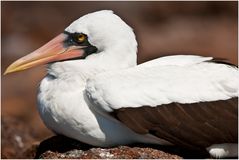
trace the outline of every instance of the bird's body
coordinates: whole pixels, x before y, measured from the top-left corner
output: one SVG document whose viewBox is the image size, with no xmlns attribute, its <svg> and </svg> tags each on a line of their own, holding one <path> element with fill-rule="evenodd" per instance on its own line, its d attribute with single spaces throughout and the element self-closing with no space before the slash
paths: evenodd
<svg viewBox="0 0 239 160">
<path fill-rule="evenodd" d="M 178 55 L 180 56 L 171 56 L 159 58 L 157 64 L 149 62 L 130 68 L 111 71 L 106 71 L 89 75 L 89 77 L 81 76 L 75 72 L 59 72 L 58 63 L 50 65 L 51 73 L 46 76 L 41 83 L 38 98 L 39 103 L 38 107 L 41 117 L 47 126 L 57 133 L 62 134 L 89 144 L 100 146 L 111 146 L 136 142 L 146 143 L 169 144 L 166 140 L 158 139 L 153 135 L 145 134 L 138 134 L 134 132 L 110 115 L 111 111 L 121 108 L 121 106 L 135 108 L 141 107 L 146 105 L 154 107 L 175 102 L 183 104 L 190 104 L 198 102 L 210 102 L 220 100 L 226 100 L 237 96 L 237 89 L 233 86 L 237 86 L 237 69 L 233 67 L 222 64 L 216 64 L 207 61 L 212 59 L 211 57 L 189 56 Z M 54 69 L 58 69 L 58 73 L 53 74 Z M 178 64 L 174 63 L 176 59 Z M 68 63 L 67 61 L 62 63 Z"/>
<path fill-rule="evenodd" d="M 38 95 L 38 110 L 46 126 L 55 132 L 95 146 L 111 146 L 134 143 L 150 143 L 164 145 L 170 145 L 174 144 L 194 148 L 207 149 L 211 155 L 220 157 L 237 156 L 235 149 L 237 145 L 237 119 L 238 79 L 239 79 L 237 67 L 215 60 L 211 57 L 191 56 L 182 55 L 163 57 L 136 66 L 137 50 L 137 43 L 132 29 L 116 15 L 109 11 L 99 11 L 84 16 L 74 22 L 61 34 L 44 46 L 31 54 L 15 62 L 7 69 L 7 73 L 21 70 L 41 64 L 49 63 L 47 76 L 41 82 Z M 231 125 L 223 124 L 224 120 Z"/>
</svg>

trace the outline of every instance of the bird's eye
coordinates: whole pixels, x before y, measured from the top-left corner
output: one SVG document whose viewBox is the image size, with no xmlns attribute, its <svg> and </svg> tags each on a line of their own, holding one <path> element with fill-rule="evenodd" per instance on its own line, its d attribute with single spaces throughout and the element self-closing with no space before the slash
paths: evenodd
<svg viewBox="0 0 239 160">
<path fill-rule="evenodd" d="M 77 39 L 76 37 L 77 42 L 81 43 L 85 41 L 86 37 L 86 35 L 82 34 L 77 35 Z"/>
</svg>

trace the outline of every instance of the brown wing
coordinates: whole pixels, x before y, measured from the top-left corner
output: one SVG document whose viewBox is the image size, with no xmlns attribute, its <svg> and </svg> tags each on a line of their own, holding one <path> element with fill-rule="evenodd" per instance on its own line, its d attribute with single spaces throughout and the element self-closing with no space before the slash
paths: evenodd
<svg viewBox="0 0 239 160">
<path fill-rule="evenodd" d="M 162 105 L 156 107 L 144 106 L 137 108 L 123 108 L 115 111 L 114 113 L 117 118 L 127 126 L 136 132 L 141 134 L 145 134 L 150 133 L 158 137 L 169 141 L 175 144 L 187 147 L 200 148 L 204 148 L 210 146 L 211 144 L 226 143 L 237 143 L 238 139 L 238 98 L 232 98 L 228 100 L 224 100 L 209 102 L 204 102 L 189 104 L 184 104 L 174 103 Z"/>
<path fill-rule="evenodd" d="M 236 65 L 231 63 L 229 60 L 221 58 L 214 58 L 211 60 L 205 62 L 209 62 L 216 63 L 228 65 L 234 67 L 239 67 Z"/>
</svg>

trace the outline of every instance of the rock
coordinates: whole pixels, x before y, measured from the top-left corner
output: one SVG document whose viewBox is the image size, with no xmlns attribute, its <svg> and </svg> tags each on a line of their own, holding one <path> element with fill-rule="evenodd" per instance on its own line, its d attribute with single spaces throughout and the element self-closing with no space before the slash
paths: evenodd
<svg viewBox="0 0 239 160">
<path fill-rule="evenodd" d="M 29 157 L 25 157 L 23 154 L 27 148 L 31 147 L 33 142 L 36 141 L 35 138 L 35 134 L 33 130 L 28 126 L 21 122 L 20 120 L 12 118 L 13 117 L 2 117 L 1 125 L 2 133 L 1 142 L 2 150 L 1 154 L 1 158 L 31 158 Z"/>
<path fill-rule="evenodd" d="M 181 159 L 181 157 L 173 154 L 167 153 L 166 152 L 151 148 L 143 147 L 139 147 L 121 146 L 110 148 L 103 148 L 95 147 L 67 138 L 63 136 L 55 136 L 42 142 L 39 146 L 38 151 L 35 158 L 50 159 L 54 158 L 55 159 L 65 158 L 68 159 L 76 158 L 85 159 L 116 159 L 114 158 L 121 159 L 135 159 L 156 158 L 162 158 Z"/>
<path fill-rule="evenodd" d="M 171 159 L 194 158 L 209 158 L 208 154 L 203 152 L 199 152 L 191 151 L 176 147 L 170 147 L 151 145 L 140 144 L 136 144 L 128 146 L 121 146 L 109 148 L 105 148 L 95 147 L 85 144 L 63 136 L 55 136 L 41 142 L 37 148 L 37 151 L 34 158 L 47 159 L 87 159 L 144 159 L 153 159 L 157 158 Z"/>
<path fill-rule="evenodd" d="M 175 159 L 182 159 L 182 157 L 154 149 L 148 148 L 143 148 L 133 147 L 133 148 L 126 146 L 122 146 L 118 147 L 109 149 L 95 148 L 89 149 L 91 150 L 84 151 L 76 149 L 62 153 L 47 151 L 40 156 L 39 158 L 49 159 L 54 158 L 60 159 L 61 158 L 71 159 L 75 158 L 86 159 L 143 159 L 156 158 Z"/>
</svg>

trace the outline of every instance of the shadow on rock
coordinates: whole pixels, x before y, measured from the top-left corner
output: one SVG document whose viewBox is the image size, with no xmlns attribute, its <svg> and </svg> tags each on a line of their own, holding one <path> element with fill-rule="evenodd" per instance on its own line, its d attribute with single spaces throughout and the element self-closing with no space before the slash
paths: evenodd
<svg viewBox="0 0 239 160">
<path fill-rule="evenodd" d="M 64 136 L 58 135 L 47 139 L 41 142 L 39 146 L 37 147 L 37 151 L 35 157 L 36 158 L 41 158 L 41 155 L 45 153 L 51 151 L 49 152 L 61 153 L 65 153 L 72 150 L 76 149 L 83 150 L 87 150 L 93 147 L 87 144 L 83 143 L 82 143 Z"/>
<path fill-rule="evenodd" d="M 205 151 L 191 150 L 185 149 L 180 147 L 172 146 L 162 146 L 154 145 L 138 144 L 134 144 L 126 146 L 120 146 L 108 148 L 104 148 L 94 147 L 66 137 L 58 135 L 45 140 L 40 143 L 36 150 L 35 158 L 44 158 L 48 159 L 57 158 L 57 159 L 64 158 L 70 159 L 77 158 L 84 158 L 91 159 L 89 158 L 100 159 L 116 159 L 114 158 L 121 159 L 138 159 L 159 158 L 175 159 L 190 158 L 209 158 L 209 155 Z"/>
<path fill-rule="evenodd" d="M 142 147 L 144 148 L 146 147 L 155 149 L 168 153 L 175 155 L 177 155 L 183 158 L 184 159 L 201 159 L 210 158 L 210 157 L 209 153 L 205 150 L 193 149 L 184 148 L 180 146 L 162 146 L 158 145 L 142 144 L 135 144 L 134 146 Z"/>
</svg>

